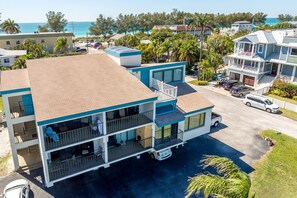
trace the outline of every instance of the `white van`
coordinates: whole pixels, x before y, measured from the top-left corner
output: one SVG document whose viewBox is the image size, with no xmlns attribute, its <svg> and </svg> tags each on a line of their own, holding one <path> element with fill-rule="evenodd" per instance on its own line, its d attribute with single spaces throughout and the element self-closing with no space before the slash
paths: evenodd
<svg viewBox="0 0 297 198">
<path fill-rule="evenodd" d="M 268 99 L 264 97 L 259 95 L 247 94 L 244 100 L 242 101 L 248 106 L 250 106 L 258 108 L 266 111 L 270 113 L 277 113 L 279 111 L 279 107 L 275 104 L 273 103 Z"/>
</svg>

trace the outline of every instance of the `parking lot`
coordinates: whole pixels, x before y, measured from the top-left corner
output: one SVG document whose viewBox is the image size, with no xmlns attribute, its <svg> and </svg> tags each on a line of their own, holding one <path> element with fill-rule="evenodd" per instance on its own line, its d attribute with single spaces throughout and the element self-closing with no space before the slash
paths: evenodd
<svg viewBox="0 0 297 198">
<path fill-rule="evenodd" d="M 35 197 L 130 197 L 184 197 L 188 177 L 203 172 L 199 166 L 199 161 L 203 154 L 209 154 L 229 157 L 245 171 L 250 174 L 253 170 L 252 165 L 254 160 L 258 159 L 269 150 L 267 143 L 257 135 L 260 131 L 269 128 L 297 137 L 297 122 L 276 114 L 270 114 L 264 111 L 248 107 L 243 104 L 241 100 L 204 87 L 193 86 L 194 89 L 201 93 L 215 105 L 214 111 L 222 115 L 223 119 L 223 123 L 217 128 L 213 128 L 210 134 L 199 137 L 188 142 L 185 146 L 173 150 L 173 156 L 169 159 L 161 162 L 153 160 L 147 155 L 142 155 L 141 159 L 131 158 L 121 162 L 113 164 L 110 168 L 94 171 L 57 183 L 51 188 L 45 189 L 40 181 L 42 178 L 41 169 L 34 171 L 29 174 L 24 173 L 20 175 L 16 173 L 10 176 L 0 180 L 0 191 L 2 191 L 5 185 L 10 181 L 19 177 L 25 177 L 30 178 L 32 188 Z"/>
</svg>

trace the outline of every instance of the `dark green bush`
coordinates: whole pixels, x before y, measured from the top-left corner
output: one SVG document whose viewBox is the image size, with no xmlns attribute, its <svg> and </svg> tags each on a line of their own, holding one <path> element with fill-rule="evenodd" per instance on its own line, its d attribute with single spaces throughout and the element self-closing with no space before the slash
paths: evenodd
<svg viewBox="0 0 297 198">
<path fill-rule="evenodd" d="M 284 97 L 291 98 L 295 98 L 297 95 L 297 85 L 284 82 L 280 80 L 278 80 L 274 82 L 272 87 L 270 91 L 271 94 L 278 95 Z"/>
</svg>

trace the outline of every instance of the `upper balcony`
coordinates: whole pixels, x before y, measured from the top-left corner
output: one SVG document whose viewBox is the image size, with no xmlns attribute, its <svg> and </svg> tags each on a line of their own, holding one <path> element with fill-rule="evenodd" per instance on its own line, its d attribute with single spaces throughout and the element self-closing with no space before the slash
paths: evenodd
<svg viewBox="0 0 297 198">
<path fill-rule="evenodd" d="M 106 122 L 107 134 L 111 134 L 115 132 L 121 131 L 127 129 L 143 125 L 148 124 L 153 122 L 153 110 L 140 113 L 139 114 L 137 110 L 133 112 L 130 111 L 130 112 L 125 109 L 121 109 L 116 111 L 106 113 L 107 120 Z"/>
<path fill-rule="evenodd" d="M 255 73 L 262 72 L 263 69 L 264 68 L 260 66 L 264 63 L 253 61 L 251 61 L 239 59 L 234 59 L 230 61 L 229 66 L 232 70 L 233 69 L 240 71 L 252 72 Z"/>
<path fill-rule="evenodd" d="M 238 44 L 235 50 L 235 53 L 242 56 L 254 57 L 256 54 L 256 45 L 251 43 L 238 43 Z"/>
<path fill-rule="evenodd" d="M 103 136 L 103 124 L 100 120 L 100 122 L 96 124 L 81 122 L 70 122 L 65 124 L 65 123 L 49 126 L 48 127 L 44 129 L 44 138 L 45 148 L 47 151 L 49 150 L 58 148 L 69 145 L 79 142 Z M 50 126 L 52 130 L 49 129 Z"/>
<path fill-rule="evenodd" d="M 29 94 L 27 95 L 10 97 L 9 100 L 9 105 L 11 114 L 11 118 L 17 118 L 32 115 L 34 115 L 34 109 L 31 95 Z"/>
<path fill-rule="evenodd" d="M 158 96 L 158 102 L 162 102 L 170 100 L 177 99 L 177 94 L 178 88 L 174 86 L 170 85 L 156 79 L 152 78 L 152 87 L 155 91 Z"/>
</svg>

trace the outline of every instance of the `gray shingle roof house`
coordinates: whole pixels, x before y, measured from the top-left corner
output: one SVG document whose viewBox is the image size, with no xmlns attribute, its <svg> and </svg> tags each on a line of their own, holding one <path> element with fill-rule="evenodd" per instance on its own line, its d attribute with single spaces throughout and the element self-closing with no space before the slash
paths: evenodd
<svg viewBox="0 0 297 198">
<path fill-rule="evenodd" d="M 43 168 L 45 185 L 50 188 L 54 183 L 102 167 L 106 168 L 114 163 L 147 152 L 155 152 L 185 144 L 188 140 L 210 132 L 212 104 L 200 94 L 185 83 L 185 70 L 186 62 L 141 64 L 141 51 L 124 47 L 111 47 L 101 54 L 35 59 L 27 62 L 27 69 L 6 71 L 2 71 L 0 75 L 0 92 L 3 99 L 10 138 L 15 169 L 25 166 L 30 169 L 32 165 L 41 164 Z M 26 164 L 17 157 L 20 152 L 25 152 L 28 147 L 33 148 L 30 154 L 30 158 L 25 159 Z"/>
</svg>

